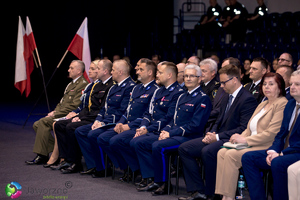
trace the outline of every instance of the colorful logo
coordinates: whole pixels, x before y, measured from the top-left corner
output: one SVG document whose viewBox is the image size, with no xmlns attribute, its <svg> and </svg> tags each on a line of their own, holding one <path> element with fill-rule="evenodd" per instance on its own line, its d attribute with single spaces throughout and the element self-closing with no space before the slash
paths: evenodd
<svg viewBox="0 0 300 200">
<path fill-rule="evenodd" d="M 23 188 L 22 187 L 19 183 L 15 182 L 11 182 L 9 185 L 8 183 L 5 189 L 6 194 L 7 196 L 13 198 L 11 199 L 15 199 L 19 197 L 22 193 L 22 191 L 19 191 Z"/>
</svg>

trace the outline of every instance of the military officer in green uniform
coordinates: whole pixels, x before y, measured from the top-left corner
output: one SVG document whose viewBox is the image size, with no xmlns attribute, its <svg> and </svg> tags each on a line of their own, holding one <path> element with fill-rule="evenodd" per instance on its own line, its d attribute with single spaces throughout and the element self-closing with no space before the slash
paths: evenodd
<svg viewBox="0 0 300 200">
<path fill-rule="evenodd" d="M 33 124 L 33 128 L 36 133 L 35 143 L 34 145 L 33 152 L 37 154 L 37 155 L 33 160 L 29 161 L 24 161 L 28 164 L 43 164 L 47 162 L 48 158 L 48 154 L 53 151 L 54 143 L 54 139 L 51 134 L 52 126 L 54 119 L 66 116 L 70 111 L 74 110 L 78 107 L 81 102 L 80 98 L 82 93 L 82 92 L 88 83 L 88 81 L 84 78 L 83 74 L 85 70 L 85 64 L 80 60 L 73 60 L 70 65 L 68 70 L 69 74 L 69 77 L 73 79 L 67 86 L 64 92 L 64 94 L 61 100 L 57 105 L 55 109 L 46 116 L 37 121 Z"/>
</svg>

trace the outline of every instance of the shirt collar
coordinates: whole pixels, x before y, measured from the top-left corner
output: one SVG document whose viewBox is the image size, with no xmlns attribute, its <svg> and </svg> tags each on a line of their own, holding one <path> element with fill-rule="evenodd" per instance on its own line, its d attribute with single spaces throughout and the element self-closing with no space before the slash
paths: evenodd
<svg viewBox="0 0 300 200">
<path fill-rule="evenodd" d="M 74 83 L 82 76 L 80 76 L 78 77 L 74 79 L 73 78 L 73 83 Z"/>
<path fill-rule="evenodd" d="M 261 79 L 255 82 L 252 82 L 253 85 L 254 83 L 256 87 L 261 81 Z"/>
<path fill-rule="evenodd" d="M 130 77 L 129 75 L 128 77 L 123 80 L 117 84 L 119 85 L 117 86 L 120 86 L 126 79 Z"/>
<path fill-rule="evenodd" d="M 145 84 L 143 84 L 144 89 L 145 88 L 151 83 L 156 80 L 153 80 Z"/>
<path fill-rule="evenodd" d="M 189 94 L 191 94 L 201 86 L 199 84 L 199 86 L 195 88 L 191 91 L 188 91 Z"/>
<path fill-rule="evenodd" d="M 104 81 L 103 80 L 103 84 L 105 84 L 109 81 L 112 76 L 109 77 L 109 78 Z"/>
<path fill-rule="evenodd" d="M 241 89 L 242 89 L 243 85 L 242 84 L 239 88 L 234 91 L 231 95 L 235 98 Z"/>
</svg>

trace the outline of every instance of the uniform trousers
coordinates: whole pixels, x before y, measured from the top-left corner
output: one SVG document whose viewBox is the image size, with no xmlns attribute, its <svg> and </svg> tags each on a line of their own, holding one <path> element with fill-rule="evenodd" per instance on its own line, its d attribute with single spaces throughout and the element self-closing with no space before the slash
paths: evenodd
<svg viewBox="0 0 300 200">
<path fill-rule="evenodd" d="M 244 174 L 246 179 L 251 199 L 260 200 L 266 200 L 265 195 L 264 184 L 260 173 L 260 169 L 271 169 L 273 178 L 273 200 L 288 200 L 288 186 L 287 168 L 292 164 L 299 160 L 300 160 L 300 153 L 288 154 L 283 156 L 279 156 L 273 159 L 270 166 L 266 163 L 266 159 L 267 155 L 266 150 L 259 151 L 254 151 L 245 153 L 242 157 L 242 162 Z"/>
<path fill-rule="evenodd" d="M 159 136 L 158 134 L 151 133 L 147 133 L 147 134 L 140 136 L 137 137 L 131 140 L 130 144 L 131 148 L 133 148 L 137 156 L 140 168 L 141 174 L 143 178 L 147 178 L 154 177 L 154 169 L 153 171 L 154 164 L 152 158 L 152 144 L 156 141 L 158 140 Z"/>
<path fill-rule="evenodd" d="M 36 133 L 35 141 L 34 145 L 33 152 L 39 154 L 46 156 L 53 151 L 55 141 L 53 135 L 52 137 L 51 131 L 53 128 L 53 127 L 54 117 L 44 117 L 37 121 L 33 124 L 33 128 Z"/>
<path fill-rule="evenodd" d="M 116 168 L 121 168 L 119 169 L 124 170 L 127 168 L 127 164 L 123 157 L 119 152 L 117 147 L 111 145 L 111 142 L 113 142 L 117 136 L 122 135 L 122 133 L 119 134 L 112 129 L 110 129 L 105 132 L 99 135 L 97 139 L 97 142 L 100 147 L 108 156 Z"/>
<path fill-rule="evenodd" d="M 300 161 L 298 161 L 288 167 L 288 184 L 289 200 L 300 200 Z"/>
<path fill-rule="evenodd" d="M 216 170 L 217 162 L 217 154 L 220 148 L 224 142 L 221 140 L 214 142 L 210 144 L 206 144 L 202 142 L 203 137 L 199 138 L 193 139 L 184 143 L 180 146 L 178 150 L 180 157 L 182 161 L 183 169 L 187 191 L 188 192 L 193 192 L 197 191 L 201 193 L 205 193 L 207 195 L 213 195 L 215 191 Z M 202 164 L 204 166 L 205 176 L 205 185 L 202 178 L 201 172 L 199 164 L 197 160 L 199 158 L 201 158 Z"/>
<path fill-rule="evenodd" d="M 140 169 L 138 159 L 134 149 L 130 147 L 130 145 L 131 141 L 136 133 L 136 129 L 130 129 L 132 130 L 125 131 L 112 137 L 109 142 L 110 144 L 110 148 L 120 157 L 116 157 L 116 159 L 121 159 L 117 162 L 120 163 L 125 162 L 130 168 L 133 172 Z"/>
<path fill-rule="evenodd" d="M 91 128 L 93 124 L 93 123 L 80 127 L 75 130 L 75 134 L 82 153 L 85 159 L 85 162 L 87 166 L 87 170 L 96 167 L 96 171 L 101 171 L 105 169 L 105 167 L 104 156 L 102 148 L 98 146 L 97 140 L 98 136 L 108 130 L 110 128 L 100 128 L 92 130 Z"/>
<path fill-rule="evenodd" d="M 67 119 L 69 120 L 65 120 L 57 121 L 54 126 L 55 130 L 55 133 L 57 137 L 59 152 L 60 157 L 65 159 L 69 162 L 79 163 L 81 160 L 81 152 L 76 139 L 75 135 L 75 131 L 77 128 L 87 124 L 91 122 L 87 121 L 72 122 L 72 119 Z"/>
</svg>

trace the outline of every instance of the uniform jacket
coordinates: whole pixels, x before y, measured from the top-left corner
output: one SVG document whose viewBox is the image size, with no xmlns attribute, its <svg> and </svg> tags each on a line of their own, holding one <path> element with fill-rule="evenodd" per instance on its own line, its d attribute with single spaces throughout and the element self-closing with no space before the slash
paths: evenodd
<svg viewBox="0 0 300 200">
<path fill-rule="evenodd" d="M 219 86 L 220 88 L 220 84 L 216 79 L 216 77 L 215 77 L 205 86 L 204 82 L 202 85 L 201 83 L 201 87 L 204 93 L 207 94 L 207 95 L 210 99 L 213 104 L 214 100 L 214 97 L 215 99 Z"/>
<path fill-rule="evenodd" d="M 141 83 L 137 85 L 133 88 L 129 103 L 125 113 L 122 116 L 118 123 L 127 124 L 131 129 L 134 128 L 138 128 L 143 118 L 143 114 L 146 112 L 149 107 L 150 102 L 154 93 L 156 89 L 159 89 L 159 87 L 156 83 L 154 79 L 153 81 L 149 83 L 145 88 L 142 83 Z"/>
<path fill-rule="evenodd" d="M 71 111 L 78 107 L 79 106 L 81 102 L 80 98 L 82 94 L 82 92 L 85 88 L 88 83 L 84 77 L 82 76 L 78 78 L 74 84 L 73 81 L 69 83 L 65 90 L 64 95 L 61 100 L 60 103 L 58 103 L 54 111 L 54 118 L 57 118 L 65 116 Z"/>
<path fill-rule="evenodd" d="M 252 82 L 246 84 L 245 83 L 244 88 L 252 94 L 256 99 L 259 104 L 262 100 L 264 96 L 261 95 L 259 91 L 260 91 L 260 86 L 261 82 L 253 88 L 250 90 L 250 88 L 252 84 Z"/>
<path fill-rule="evenodd" d="M 96 119 L 97 120 L 106 124 L 109 123 L 116 123 L 121 117 L 124 112 L 125 112 L 129 102 L 130 96 L 132 90 L 135 85 L 135 82 L 130 78 L 132 77 L 128 77 L 119 87 L 118 84 L 113 85 L 110 89 L 107 96 L 106 100 L 105 105 L 100 111 Z"/>
<path fill-rule="evenodd" d="M 141 126 L 146 126 L 149 133 L 150 132 L 154 132 L 158 134 L 160 130 L 166 126 L 173 118 L 174 116 L 176 103 L 178 98 L 184 91 L 179 85 L 177 81 L 176 80 L 167 90 L 164 86 L 159 89 L 156 90 L 151 101 L 151 103 L 149 107 L 149 110 L 144 114 L 143 119 L 141 123 Z"/>
<path fill-rule="evenodd" d="M 102 82 L 103 81 L 98 82 L 94 87 L 92 93 L 89 95 L 87 96 L 91 96 L 91 104 L 92 102 L 90 109 L 88 108 L 89 100 L 90 99 L 85 100 L 87 101 L 87 106 L 84 107 L 79 113 L 79 117 L 81 120 L 85 120 L 93 122 L 97 116 L 97 115 L 102 107 L 104 107 L 106 98 L 109 90 L 112 86 L 113 85 L 113 81 L 111 77 L 104 85 Z"/>
<path fill-rule="evenodd" d="M 281 124 L 283 117 L 283 111 L 286 105 L 287 101 L 285 97 L 279 97 L 264 113 L 260 118 L 257 123 L 257 134 L 251 136 L 250 125 L 250 123 L 254 116 L 258 114 L 266 105 L 268 102 L 268 100 L 261 103 L 257 107 L 248 123 L 247 128 L 242 134 L 246 139 L 247 142 L 249 146 L 259 146 L 263 148 L 261 149 L 265 149 L 269 147 L 272 143 L 273 142 L 276 135 L 279 131 L 281 126 Z"/>
<path fill-rule="evenodd" d="M 255 98 L 247 91 L 242 87 L 235 98 L 235 99 L 229 109 L 225 115 L 225 111 L 229 97 L 228 95 L 223 98 L 220 108 L 220 112 L 216 121 L 210 132 L 215 132 L 219 135 L 219 139 L 227 142 L 231 136 L 235 133 L 242 133 L 246 129 L 248 122 L 257 106 L 257 102 Z"/>
<path fill-rule="evenodd" d="M 203 134 L 204 127 L 209 117 L 210 112 L 212 107 L 209 97 L 202 91 L 201 87 L 200 87 L 190 94 L 186 91 L 185 93 L 181 94 L 177 101 L 175 112 L 173 119 L 163 130 L 168 131 L 171 137 L 173 137 L 178 140 L 182 142 L 195 138 L 202 136 Z"/>
<path fill-rule="evenodd" d="M 280 130 L 276 136 L 274 141 L 272 145 L 268 150 L 274 150 L 278 153 L 282 152 L 285 156 L 285 154 L 300 153 L 300 118 L 299 115 L 294 126 L 291 134 L 289 140 L 289 147 L 283 150 L 286 137 L 288 135 L 289 131 L 289 124 L 292 117 L 293 112 L 296 105 L 296 100 L 294 99 L 290 99 L 292 100 L 289 100 L 285 108 L 282 122 Z"/>
</svg>

